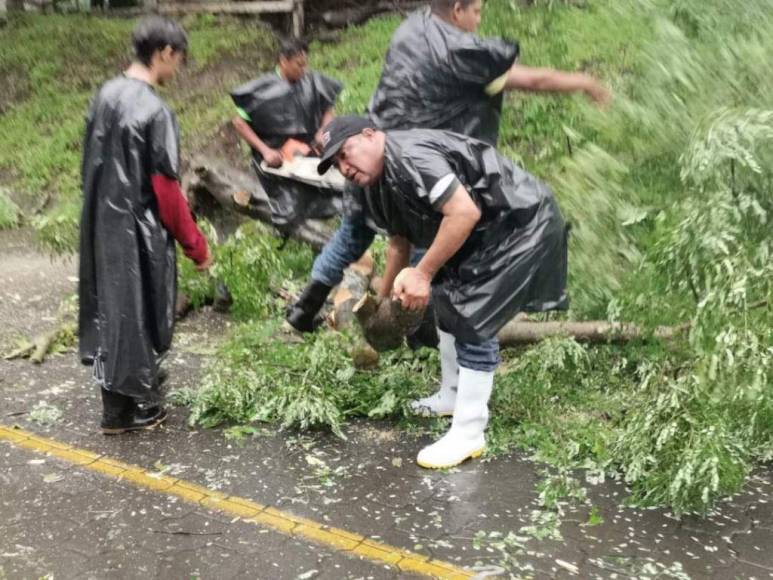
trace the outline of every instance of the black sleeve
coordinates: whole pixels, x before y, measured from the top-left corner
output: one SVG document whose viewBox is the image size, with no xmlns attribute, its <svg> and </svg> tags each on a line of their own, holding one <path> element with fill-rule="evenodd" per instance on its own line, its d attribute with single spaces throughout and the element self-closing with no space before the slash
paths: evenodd
<svg viewBox="0 0 773 580">
<path fill-rule="evenodd" d="M 416 195 L 427 200 L 436 211 L 440 212 L 443 206 L 461 185 L 456 172 L 442 153 L 431 147 L 416 146 L 404 151 L 404 162 L 413 178 L 415 186 L 414 190 Z"/>
<path fill-rule="evenodd" d="M 515 62 L 519 53 L 519 47 L 517 43 L 498 39 L 482 39 L 474 35 L 463 35 L 453 46 L 449 46 L 449 60 L 448 65 L 452 75 L 462 83 L 472 85 L 484 87 L 507 72 Z"/>
<path fill-rule="evenodd" d="M 179 132 L 177 121 L 172 111 L 164 107 L 152 118 L 149 129 L 150 161 L 151 175 L 161 174 L 172 179 L 179 179 L 180 173 Z"/>
</svg>

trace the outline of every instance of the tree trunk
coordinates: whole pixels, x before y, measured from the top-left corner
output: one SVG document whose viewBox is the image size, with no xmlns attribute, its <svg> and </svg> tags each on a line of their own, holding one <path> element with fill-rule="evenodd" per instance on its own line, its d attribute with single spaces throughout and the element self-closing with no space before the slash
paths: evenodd
<svg viewBox="0 0 773 580">
<path fill-rule="evenodd" d="M 630 323 L 611 323 L 604 321 L 591 321 L 573 322 L 569 321 L 551 322 L 521 321 L 509 322 L 497 335 L 501 346 L 511 346 L 531 344 L 556 336 L 569 336 L 579 342 L 592 343 L 624 343 L 640 339 L 645 339 L 650 336 L 662 340 L 670 340 L 690 329 L 689 323 L 673 326 L 665 326 L 659 327 L 650 335 L 634 324 Z"/>
<path fill-rule="evenodd" d="M 636 325 L 629 323 L 611 323 L 604 321 L 593 321 L 573 322 L 569 321 L 551 322 L 537 322 L 526 320 L 524 314 L 519 314 L 498 333 L 497 337 L 502 347 L 533 344 L 552 337 L 567 336 L 584 343 L 623 343 L 652 337 L 661 340 L 670 340 L 690 329 L 689 323 L 680 325 L 659 327 L 651 335 Z M 404 337 L 416 331 L 416 325 L 421 322 L 423 311 L 409 311 L 404 309 L 398 301 L 379 300 L 371 295 L 365 295 L 354 307 L 353 311 L 362 328 L 365 338 L 375 350 L 380 352 L 397 348 L 402 344 Z"/>
<path fill-rule="evenodd" d="M 248 217 L 271 225 L 271 213 L 267 196 L 260 183 L 252 174 L 233 167 L 222 160 L 197 155 L 190 161 L 190 168 L 183 178 L 183 183 L 192 209 L 199 215 L 208 219 L 214 226 L 221 240 L 227 239 Z M 332 235 L 332 229 L 320 220 L 308 220 L 290 232 L 290 237 L 306 243 L 319 250 L 325 245 Z"/>
<path fill-rule="evenodd" d="M 393 0 L 388 1 L 374 2 L 360 6 L 348 8 L 339 8 L 336 10 L 329 10 L 322 13 L 322 20 L 328 26 L 334 28 L 342 28 L 350 26 L 362 24 L 371 18 L 378 15 L 389 12 L 394 12 L 405 14 L 427 4 L 423 1 L 411 1 L 403 2 L 399 4 Z"/>
</svg>

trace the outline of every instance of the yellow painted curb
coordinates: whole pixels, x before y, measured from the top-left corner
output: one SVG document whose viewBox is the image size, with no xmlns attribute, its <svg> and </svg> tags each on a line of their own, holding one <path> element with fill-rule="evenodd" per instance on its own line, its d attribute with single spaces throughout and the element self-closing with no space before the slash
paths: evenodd
<svg viewBox="0 0 773 580">
<path fill-rule="evenodd" d="M 445 580 L 472 579 L 475 573 L 445 562 L 430 559 L 426 556 L 414 553 L 368 539 L 361 535 L 325 525 L 264 505 L 151 471 L 33 434 L 17 428 L 0 425 L 0 441 L 5 440 L 16 446 L 55 457 L 88 470 L 98 472 L 145 489 L 177 497 L 188 502 L 198 504 L 205 508 L 235 516 L 286 535 L 311 541 L 342 553 L 359 556 L 374 562 L 398 568 L 403 571 Z"/>
</svg>

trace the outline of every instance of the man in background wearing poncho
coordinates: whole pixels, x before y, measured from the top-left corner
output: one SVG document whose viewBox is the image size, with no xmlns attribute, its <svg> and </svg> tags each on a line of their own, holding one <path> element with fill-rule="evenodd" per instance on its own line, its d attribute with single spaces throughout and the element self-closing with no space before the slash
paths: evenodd
<svg viewBox="0 0 773 580">
<path fill-rule="evenodd" d="M 275 169 L 286 169 L 292 165 L 296 157 L 316 156 L 318 132 L 334 117 L 334 105 L 342 87 L 341 83 L 317 72 L 308 70 L 307 43 L 297 39 L 282 41 L 275 70 L 237 88 L 230 94 L 239 112 L 232 122 L 238 134 L 251 147 L 253 166 L 268 197 L 274 226 L 283 234 L 289 234 L 293 228 L 308 219 L 324 219 L 339 215 L 341 209 L 340 192 L 321 182 L 315 185 L 278 174 Z M 319 176 L 312 171 L 313 177 L 319 180 Z"/>
</svg>

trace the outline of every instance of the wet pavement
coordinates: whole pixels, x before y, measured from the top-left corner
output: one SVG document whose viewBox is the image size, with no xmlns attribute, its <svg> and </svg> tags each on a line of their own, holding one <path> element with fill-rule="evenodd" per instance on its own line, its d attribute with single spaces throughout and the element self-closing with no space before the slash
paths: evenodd
<svg viewBox="0 0 773 580">
<path fill-rule="evenodd" d="M 239 440 L 226 438 L 224 431 L 189 428 L 186 408 L 173 409 L 166 427 L 155 431 L 110 438 L 98 434 L 99 400 L 86 370 L 72 354 L 53 358 L 38 367 L 26 361 L 0 361 L 0 425 L 12 425 L 84 449 L 215 490 L 248 499 L 405 550 L 472 569 L 481 577 L 588 578 L 773 578 L 773 468 L 761 469 L 740 495 L 722 503 L 712 516 L 677 519 L 664 510 L 636 510 L 624 507 L 626 491 L 620 482 L 587 483 L 588 502 L 567 508 L 557 523 L 538 508 L 539 466 L 520 454 L 469 463 L 449 472 L 430 472 L 415 466 L 414 457 L 427 438 L 396 430 L 389 422 L 358 421 L 346 427 L 347 441 L 322 434 L 276 433 L 271 427 Z M 406 573 L 314 543 L 261 528 L 243 520 L 152 491 L 0 441 L 0 579 L 33 578 L 303 578 L 408 578 Z M 22 243 L 5 252 L 15 266 L 5 271 L 0 288 L 3 347 L 17 334 L 46 326 L 38 321 L 55 313 L 57 304 L 35 297 L 60 294 L 74 288 L 74 265 L 53 264 L 32 254 Z M 169 357 L 170 389 L 196 388 L 203 364 L 227 331 L 228 319 L 204 309 L 179 325 L 173 356 Z"/>
</svg>

